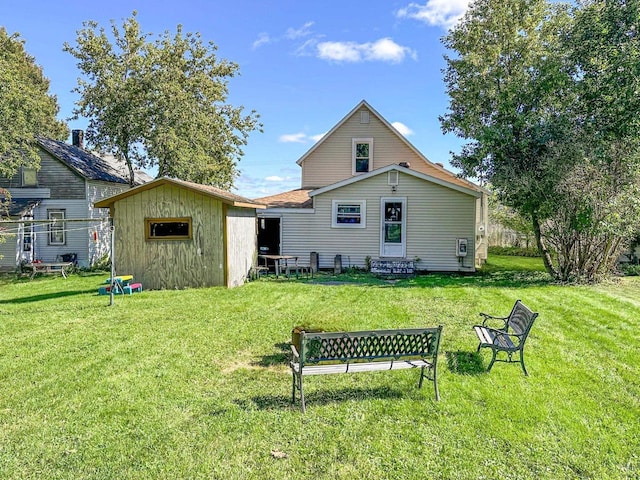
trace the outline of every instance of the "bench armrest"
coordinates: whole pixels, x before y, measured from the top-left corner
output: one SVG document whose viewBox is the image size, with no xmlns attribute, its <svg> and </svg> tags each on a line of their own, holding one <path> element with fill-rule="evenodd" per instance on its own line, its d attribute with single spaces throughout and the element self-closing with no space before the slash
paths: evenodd
<svg viewBox="0 0 640 480">
<path fill-rule="evenodd" d="M 500 321 L 502 322 L 501 327 L 497 329 L 500 330 L 507 331 L 508 321 L 509 317 L 499 317 L 490 315 L 483 313 L 478 314 L 483 318 L 482 326 L 490 328 L 488 324 L 493 321 Z"/>
<path fill-rule="evenodd" d="M 483 324 L 484 325 L 477 325 L 484 328 L 493 334 L 493 344 L 496 345 L 499 338 L 502 337 L 506 337 L 511 340 L 515 347 L 518 347 L 522 341 L 524 334 L 509 333 L 502 329 L 497 329 L 489 327 Z M 516 340 L 516 342 L 513 341 Z"/>
<path fill-rule="evenodd" d="M 299 363 L 300 361 L 300 356 L 296 348 L 293 344 L 291 344 L 292 356 L 292 362 L 295 363 Z"/>
</svg>

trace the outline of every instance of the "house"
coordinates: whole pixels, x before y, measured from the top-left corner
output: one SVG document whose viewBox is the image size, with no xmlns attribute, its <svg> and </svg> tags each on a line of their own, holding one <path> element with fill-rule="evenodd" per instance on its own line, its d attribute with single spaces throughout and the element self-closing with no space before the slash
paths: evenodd
<svg viewBox="0 0 640 480">
<path fill-rule="evenodd" d="M 132 275 L 136 282 L 141 282 L 145 289 L 180 289 L 190 287 L 225 286 L 231 287 L 243 284 L 255 262 L 257 254 L 256 211 L 264 206 L 245 198 L 214 187 L 163 177 L 95 203 L 95 208 L 109 208 L 114 227 L 115 263 L 116 271 L 120 274 Z"/>
<path fill-rule="evenodd" d="M 27 263 L 37 259 L 49 262 L 65 259 L 75 260 L 79 266 L 88 267 L 109 253 L 109 239 L 108 210 L 96 210 L 93 206 L 94 202 L 121 192 L 130 188 L 125 165 L 112 158 L 101 157 L 83 149 L 83 131 L 73 130 L 73 145 L 46 138 L 37 138 L 40 160 L 40 169 L 22 167 L 12 178 L 0 178 L 0 188 L 10 192 L 9 221 L 4 220 L 2 233 L 6 241 L 0 244 L 0 269 L 13 271 L 22 262 Z M 137 171 L 135 180 L 138 185 L 152 179 L 143 172 Z"/>
<path fill-rule="evenodd" d="M 366 267 L 387 262 L 398 262 L 418 270 L 470 272 L 487 258 L 485 228 L 488 219 L 486 191 L 446 170 L 441 164 L 431 162 L 364 100 L 362 101 L 296 162 L 302 167 L 301 188 L 255 200 L 268 206 L 258 213 L 258 240 L 261 253 L 294 255 L 321 268 L 333 268 L 338 258 L 342 266 Z"/>
</svg>

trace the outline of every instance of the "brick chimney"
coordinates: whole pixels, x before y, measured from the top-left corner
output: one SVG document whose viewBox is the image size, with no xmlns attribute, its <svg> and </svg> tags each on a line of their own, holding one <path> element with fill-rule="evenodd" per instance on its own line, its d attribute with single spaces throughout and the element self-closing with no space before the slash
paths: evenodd
<svg viewBox="0 0 640 480">
<path fill-rule="evenodd" d="M 80 148 L 84 148 L 84 134 L 83 130 L 75 129 L 77 130 L 72 130 L 72 145 Z"/>
</svg>

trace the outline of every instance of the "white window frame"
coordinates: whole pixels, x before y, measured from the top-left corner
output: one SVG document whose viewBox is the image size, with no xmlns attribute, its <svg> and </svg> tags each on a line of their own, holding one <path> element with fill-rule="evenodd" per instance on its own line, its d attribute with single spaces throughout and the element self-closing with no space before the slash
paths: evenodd
<svg viewBox="0 0 640 480">
<path fill-rule="evenodd" d="M 48 210 L 47 214 L 50 221 L 48 235 L 48 245 L 66 245 L 66 238 L 65 225 L 66 211 L 63 209 L 57 209 L 53 210 Z M 54 240 L 53 236 L 57 233 L 61 233 L 62 241 Z M 55 223 L 53 222 L 55 219 Z"/>
<path fill-rule="evenodd" d="M 349 229 L 360 228 L 366 228 L 366 200 L 332 200 L 332 222 L 331 224 L 332 228 L 345 228 Z M 360 207 L 360 223 L 338 223 L 338 215 L 339 207 L 344 205 L 345 206 L 354 206 L 356 205 Z"/>
<path fill-rule="evenodd" d="M 352 138 L 352 175 L 359 175 L 373 170 L 373 153 L 374 147 L 373 138 Z M 356 171 L 356 154 L 357 144 L 368 144 L 369 146 L 368 168 L 367 172 L 360 172 Z"/>
</svg>

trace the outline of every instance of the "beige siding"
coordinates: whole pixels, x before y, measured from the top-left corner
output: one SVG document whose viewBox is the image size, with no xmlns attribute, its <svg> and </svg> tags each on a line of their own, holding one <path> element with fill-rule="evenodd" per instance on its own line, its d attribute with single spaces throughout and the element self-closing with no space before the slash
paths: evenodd
<svg viewBox="0 0 640 480">
<path fill-rule="evenodd" d="M 163 185 L 125 198 L 115 203 L 115 213 L 114 225 L 117 232 L 115 250 L 117 274 L 132 274 L 135 280 L 142 282 L 145 289 L 168 289 L 220 285 L 224 285 L 224 236 L 223 205 L 220 201 L 189 190 L 170 185 Z M 144 219 L 149 217 L 155 218 L 170 217 L 192 217 L 193 239 L 181 241 L 146 241 L 144 231 Z"/>
<path fill-rule="evenodd" d="M 256 219 L 255 209 L 251 209 L 234 207 L 228 207 L 226 220 L 227 222 L 227 266 L 228 270 L 227 281 L 227 287 L 233 287 L 238 286 L 243 284 L 249 274 L 250 268 L 254 265 L 257 253 L 257 242 Z"/>
<path fill-rule="evenodd" d="M 329 185 L 353 176 L 352 169 L 352 138 L 373 138 L 373 165 L 369 168 L 376 169 L 392 164 L 407 162 L 413 170 L 429 175 L 442 176 L 438 167 L 428 163 L 413 150 L 373 113 L 370 114 L 370 124 L 360 124 L 360 109 L 350 117 L 329 137 L 324 140 L 302 163 L 302 188 L 315 188 Z M 361 110 L 368 110 L 363 106 Z"/>
<path fill-rule="evenodd" d="M 315 197 L 315 213 L 282 213 L 281 227 L 282 233 L 282 254 L 299 255 L 301 264 L 308 264 L 310 251 L 318 251 L 321 268 L 332 268 L 336 253 L 342 255 L 343 266 L 365 267 L 365 257 L 380 258 L 380 203 L 382 197 L 405 197 L 407 202 L 406 249 L 406 259 L 421 258 L 417 266 L 421 270 L 442 271 L 470 271 L 474 269 L 475 197 L 401 173 L 396 193 L 392 194 L 386 174 L 381 174 L 364 181 L 345 186 Z M 332 203 L 334 199 L 343 200 L 366 201 L 366 229 L 331 228 Z M 461 266 L 456 254 L 456 238 L 468 238 L 469 252 Z"/>
</svg>

